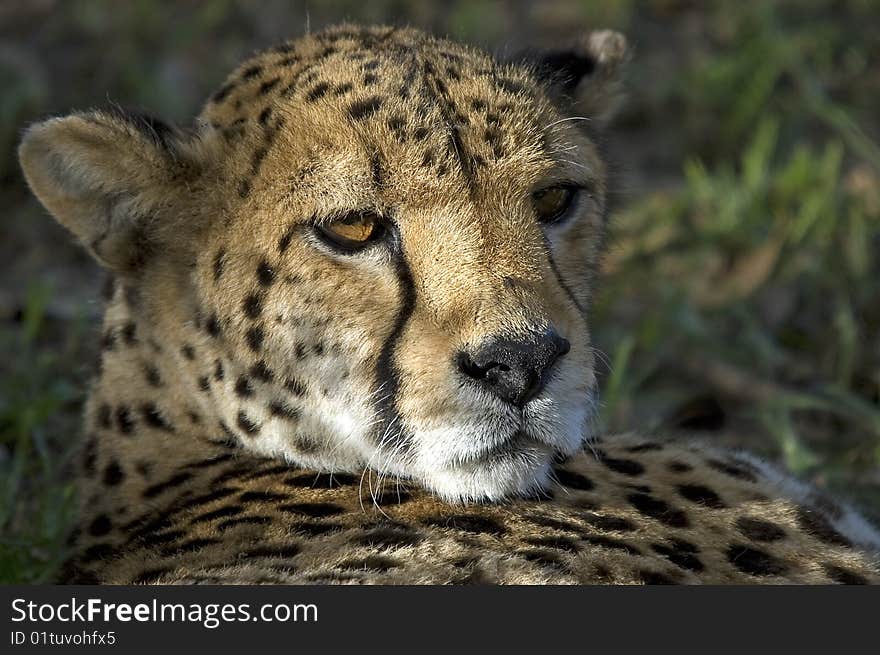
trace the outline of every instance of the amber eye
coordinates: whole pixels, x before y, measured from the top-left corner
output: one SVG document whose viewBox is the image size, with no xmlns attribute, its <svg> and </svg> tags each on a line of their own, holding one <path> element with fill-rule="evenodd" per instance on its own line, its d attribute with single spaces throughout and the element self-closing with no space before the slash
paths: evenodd
<svg viewBox="0 0 880 655">
<path fill-rule="evenodd" d="M 546 223 L 553 223 L 561 219 L 566 213 L 571 206 L 578 190 L 572 186 L 553 186 L 535 192 L 532 197 L 535 210 L 539 222 Z"/>
<path fill-rule="evenodd" d="M 353 212 L 342 217 L 320 225 L 315 228 L 318 234 L 332 245 L 347 251 L 355 251 L 365 247 L 379 238 L 384 234 L 385 229 L 380 217 L 372 212 Z"/>
</svg>

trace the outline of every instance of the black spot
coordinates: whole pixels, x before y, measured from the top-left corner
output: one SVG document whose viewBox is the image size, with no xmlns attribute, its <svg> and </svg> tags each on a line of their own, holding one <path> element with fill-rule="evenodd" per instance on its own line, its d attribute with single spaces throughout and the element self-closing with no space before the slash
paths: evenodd
<svg viewBox="0 0 880 655">
<path fill-rule="evenodd" d="M 177 487 L 192 479 L 194 474 L 185 471 L 177 473 L 164 481 L 147 487 L 142 494 L 144 498 L 152 498 L 160 494 L 169 489 Z"/>
<path fill-rule="evenodd" d="M 739 518 L 736 522 L 737 529 L 745 536 L 753 541 L 768 542 L 776 541 L 786 538 L 786 531 L 781 527 L 768 521 L 756 518 L 744 516 Z"/>
<path fill-rule="evenodd" d="M 273 89 L 279 82 L 279 78 L 275 77 L 262 83 L 258 90 L 258 95 L 265 95 Z"/>
<path fill-rule="evenodd" d="M 539 515 L 531 515 L 524 518 L 529 521 L 535 524 L 551 528 L 558 530 L 576 534 L 581 531 L 581 527 L 575 523 L 572 522 Z"/>
<path fill-rule="evenodd" d="M 206 392 L 210 390 L 210 384 L 209 380 L 207 376 L 202 376 L 198 378 L 198 386 L 201 391 Z"/>
<path fill-rule="evenodd" d="M 735 544 L 730 546 L 726 551 L 726 555 L 729 562 L 742 572 L 756 576 L 783 575 L 787 569 L 784 563 L 767 553 L 744 545 Z"/>
<path fill-rule="evenodd" d="M 251 188 L 251 184 L 249 180 L 241 180 L 238 185 L 237 190 L 239 197 L 243 199 L 248 197 L 250 193 Z"/>
<path fill-rule="evenodd" d="M 206 459 L 197 461 L 186 465 L 186 468 L 191 469 L 200 469 L 212 467 L 227 461 L 233 458 L 233 455 L 229 453 L 213 456 Z"/>
<path fill-rule="evenodd" d="M 314 102 L 323 97 L 329 89 L 330 85 L 325 82 L 320 82 L 311 89 L 308 93 L 306 97 L 308 102 Z"/>
<path fill-rule="evenodd" d="M 248 378 L 242 375 L 237 378 L 234 388 L 236 395 L 243 398 L 253 396 L 254 390 Z"/>
<path fill-rule="evenodd" d="M 397 505 L 403 504 L 411 500 L 411 494 L 406 490 L 395 488 L 383 488 L 364 495 L 364 501 L 380 506 Z"/>
<path fill-rule="evenodd" d="M 112 529 L 112 520 L 105 514 L 100 514 L 89 524 L 88 529 L 89 534 L 93 536 L 102 536 L 108 534 Z"/>
<path fill-rule="evenodd" d="M 413 135 L 414 139 L 419 141 L 423 141 L 427 137 L 430 132 L 429 132 L 428 128 L 424 127 L 419 127 L 414 130 Z"/>
<path fill-rule="evenodd" d="M 219 280 L 222 275 L 224 267 L 225 249 L 221 248 L 216 254 L 213 261 L 213 277 L 215 282 Z"/>
<path fill-rule="evenodd" d="M 846 568 L 831 564 L 823 564 L 823 568 L 827 576 L 836 582 L 846 585 L 865 585 L 869 584 L 869 580 L 863 576 Z"/>
<path fill-rule="evenodd" d="M 671 472 L 680 473 L 684 473 L 688 472 L 692 470 L 692 466 L 686 463 L 676 461 L 672 461 L 668 463 L 667 467 Z"/>
<path fill-rule="evenodd" d="M 476 515 L 455 515 L 447 517 L 436 517 L 428 518 L 422 522 L 426 525 L 436 527 L 444 527 L 471 533 L 499 535 L 503 534 L 507 531 L 504 526 L 492 518 Z"/>
<path fill-rule="evenodd" d="M 237 424 L 239 428 L 249 435 L 254 435 L 260 432 L 260 426 L 247 416 L 243 411 L 239 411 L 237 418 Z"/>
<path fill-rule="evenodd" d="M 297 470 L 296 467 L 286 463 L 259 469 L 242 476 L 240 479 L 244 481 L 250 481 L 260 479 L 267 477 L 272 477 L 291 472 Z"/>
<path fill-rule="evenodd" d="M 249 348 L 256 353 L 260 351 L 264 337 L 264 333 L 263 328 L 258 325 L 247 330 L 246 335 L 246 340 Z"/>
<path fill-rule="evenodd" d="M 344 507 L 330 503 L 290 503 L 292 504 L 279 505 L 277 509 L 284 512 L 300 514 L 313 518 L 322 518 L 339 515 L 345 512 Z"/>
<path fill-rule="evenodd" d="M 803 530 L 812 535 L 821 541 L 829 544 L 850 547 L 852 546 L 851 541 L 834 528 L 830 521 L 824 516 L 814 510 L 804 507 L 798 507 L 796 517 L 798 524 Z"/>
<path fill-rule="evenodd" d="M 224 369 L 221 361 L 219 359 L 215 361 L 214 374 L 214 378 L 218 381 L 222 381 L 224 378 Z"/>
<path fill-rule="evenodd" d="M 592 526 L 600 530 L 617 531 L 634 531 L 637 527 L 633 522 L 626 518 L 608 515 L 603 515 L 588 513 L 581 516 L 581 518 Z"/>
<path fill-rule="evenodd" d="M 658 451 L 663 449 L 663 445 L 653 442 L 647 442 L 634 446 L 624 449 L 628 452 L 634 453 L 643 452 L 654 451 Z"/>
<path fill-rule="evenodd" d="M 276 417 L 283 418 L 288 420 L 295 421 L 300 417 L 300 410 L 287 404 L 282 401 L 273 401 L 269 406 L 270 414 Z"/>
<path fill-rule="evenodd" d="M 242 525 L 266 525 L 272 522 L 272 518 L 268 516 L 259 515 L 255 516 L 247 516 L 229 519 L 221 522 L 217 526 L 217 531 L 223 531 Z"/>
<path fill-rule="evenodd" d="M 216 313 L 212 313 L 207 320 L 205 328 L 208 334 L 213 337 L 218 337 L 220 333 L 220 323 Z"/>
<path fill-rule="evenodd" d="M 193 346 L 186 343 L 181 349 L 181 353 L 186 359 L 191 361 L 195 359 L 195 350 Z"/>
<path fill-rule="evenodd" d="M 264 287 L 270 286 L 274 281 L 275 277 L 275 273 L 273 269 L 266 260 L 261 261 L 256 270 L 256 273 L 259 284 Z"/>
<path fill-rule="evenodd" d="M 398 115 L 396 115 L 389 118 L 387 122 L 388 128 L 394 132 L 401 132 L 404 130 L 406 123 L 404 118 Z"/>
<path fill-rule="evenodd" d="M 190 524 L 196 524 L 208 522 L 221 518 L 227 518 L 231 516 L 235 516 L 243 512 L 244 507 L 232 505 L 223 507 L 198 515 L 191 519 Z"/>
<path fill-rule="evenodd" d="M 135 323 L 130 321 L 123 326 L 121 330 L 121 334 L 124 341 L 128 346 L 134 346 L 137 342 L 137 327 Z"/>
<path fill-rule="evenodd" d="M 608 468 L 615 472 L 630 476 L 638 476 L 644 473 L 645 469 L 641 463 L 633 460 L 618 459 L 600 455 L 600 461 Z"/>
<path fill-rule="evenodd" d="M 148 384 L 154 388 L 158 388 L 162 386 L 162 382 L 160 374 L 158 370 L 155 366 L 151 365 L 147 365 L 144 370 L 145 378 Z"/>
<path fill-rule="evenodd" d="M 252 78 L 260 74 L 263 70 L 262 66 L 258 65 L 254 65 L 246 69 L 242 73 L 242 79 L 247 80 Z"/>
<path fill-rule="evenodd" d="M 724 473 L 731 477 L 751 482 L 757 482 L 757 479 L 753 472 L 742 466 L 736 465 L 718 460 L 711 459 L 713 460 L 707 460 L 708 465 L 714 469 Z"/>
<path fill-rule="evenodd" d="M 516 551 L 516 554 L 531 562 L 553 568 L 563 568 L 563 562 L 559 555 L 551 551 L 540 549 L 525 549 L 527 550 Z"/>
<path fill-rule="evenodd" d="M 678 491 L 682 497 L 695 503 L 704 505 L 714 509 L 722 509 L 726 506 L 717 494 L 706 486 L 691 484 L 677 486 Z"/>
<path fill-rule="evenodd" d="M 242 503 L 263 502 L 272 503 L 289 499 L 287 495 L 266 491 L 246 491 L 240 494 L 239 499 Z M 253 479 L 249 476 L 242 479 Z"/>
<path fill-rule="evenodd" d="M 377 555 L 370 555 L 363 558 L 354 558 L 345 560 L 338 565 L 338 568 L 355 571 L 360 570 L 380 572 L 384 572 L 402 565 L 390 558 Z"/>
<path fill-rule="evenodd" d="M 294 227 L 290 227 L 285 233 L 279 240 L 278 245 L 278 249 L 280 253 L 284 253 L 289 246 L 291 242 L 294 235 Z"/>
<path fill-rule="evenodd" d="M 699 572 L 704 571 L 704 564 L 688 549 L 680 549 L 662 544 L 651 544 L 652 550 L 666 557 L 669 561 L 683 569 Z"/>
<path fill-rule="evenodd" d="M 133 432 L 135 424 L 131 416 L 129 408 L 126 406 L 122 405 L 116 408 L 116 420 L 119 431 L 124 434 L 130 434 Z"/>
<path fill-rule="evenodd" d="M 145 422 L 152 427 L 167 432 L 173 432 L 174 428 L 166 418 L 161 413 L 154 403 L 147 403 L 141 406 L 141 412 Z"/>
<path fill-rule="evenodd" d="M 649 495 L 640 493 L 628 495 L 628 500 L 641 514 L 655 519 L 668 526 L 681 528 L 689 526 L 689 520 L 684 512 L 673 507 L 664 501 L 655 498 Z"/>
<path fill-rule="evenodd" d="M 125 478 L 125 474 L 117 461 L 113 460 L 104 468 L 103 481 L 106 486 L 115 486 L 120 484 Z"/>
<path fill-rule="evenodd" d="M 301 552 L 301 547 L 296 544 L 288 543 L 288 544 L 260 546 L 245 551 L 240 555 L 245 558 L 269 558 L 282 559 L 293 558 Z"/>
<path fill-rule="evenodd" d="M 256 363 L 250 368 L 249 372 L 251 376 L 263 382 L 268 382 L 272 380 L 274 376 L 271 370 L 266 365 L 262 360 Z M 241 380 L 243 376 L 238 379 Z"/>
<path fill-rule="evenodd" d="M 284 388 L 295 396 L 300 397 L 304 396 L 307 390 L 305 386 L 302 382 L 295 378 L 288 378 L 284 384 Z"/>
<path fill-rule="evenodd" d="M 361 120 L 370 116 L 381 108 L 383 100 L 377 96 L 372 96 L 352 103 L 349 108 L 349 115 L 356 120 Z"/>
<path fill-rule="evenodd" d="M 245 314 L 248 318 L 253 320 L 259 318 L 262 310 L 262 295 L 255 293 L 250 293 L 244 300 L 242 304 L 242 308 Z"/>
<path fill-rule="evenodd" d="M 227 487 L 221 487 L 203 495 L 187 500 L 187 507 L 193 508 L 212 503 L 232 495 L 237 491 Z M 216 479 L 212 481 L 212 485 L 219 484 Z"/>
<path fill-rule="evenodd" d="M 261 125 L 266 125 L 272 113 L 272 107 L 265 107 L 261 112 L 258 117 L 258 123 Z"/>
<path fill-rule="evenodd" d="M 188 552 L 199 550 L 211 545 L 221 543 L 221 540 L 216 538 L 193 538 L 169 548 L 160 550 L 160 555 L 169 557 Z"/>
<path fill-rule="evenodd" d="M 586 491 L 592 490 L 595 486 L 592 480 L 581 474 L 567 470 L 563 468 L 554 468 L 554 474 L 559 483 L 568 488 Z"/>
<path fill-rule="evenodd" d="M 516 94 L 524 90 L 523 84 L 519 81 L 507 78 L 498 78 L 496 81 L 497 86 L 509 93 Z"/>
</svg>

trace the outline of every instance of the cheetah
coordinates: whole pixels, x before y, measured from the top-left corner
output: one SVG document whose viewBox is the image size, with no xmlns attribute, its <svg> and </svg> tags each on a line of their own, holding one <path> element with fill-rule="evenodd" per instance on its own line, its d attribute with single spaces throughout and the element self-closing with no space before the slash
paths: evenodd
<svg viewBox="0 0 880 655">
<path fill-rule="evenodd" d="M 621 99 L 627 40 L 613 31 L 591 31 L 566 51 L 538 52 L 504 63 L 479 50 L 407 28 L 342 25 L 258 53 L 231 74 L 188 131 L 121 109 L 77 113 L 29 127 L 18 151 L 26 179 L 39 200 L 109 272 L 112 279 L 101 336 L 101 366 L 88 398 L 78 471 L 81 511 L 63 581 L 86 583 L 389 583 L 393 584 L 702 583 L 875 583 L 880 581 L 880 535 L 860 515 L 749 455 L 656 436 L 593 434 L 590 425 L 598 401 L 589 314 L 607 218 L 607 168 L 601 149 L 603 131 Z"/>
</svg>

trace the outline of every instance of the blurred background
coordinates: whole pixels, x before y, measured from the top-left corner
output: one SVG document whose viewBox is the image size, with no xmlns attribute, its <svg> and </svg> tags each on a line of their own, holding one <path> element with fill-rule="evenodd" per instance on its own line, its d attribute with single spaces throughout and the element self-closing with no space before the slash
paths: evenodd
<svg viewBox="0 0 880 655">
<path fill-rule="evenodd" d="M 616 185 L 610 248 L 593 318 L 602 359 L 602 431 L 636 429 L 693 435 L 715 443 L 750 449 L 848 500 L 880 523 L 880 69 L 880 0 L 785 0 L 761 2 L 593 0 L 492 1 L 348 0 L 207 0 L 203 2 L 6 0 L 0 2 L 0 419 L 0 582 L 50 582 L 65 554 L 64 537 L 72 521 L 76 498 L 68 477 L 87 382 L 96 367 L 102 274 L 28 194 L 16 162 L 15 147 L 23 126 L 40 117 L 114 102 L 186 124 L 231 69 L 250 52 L 344 19 L 414 25 L 504 54 L 529 46 L 555 46 L 591 27 L 611 27 L 627 33 L 636 54 L 629 75 L 630 101 L 612 128 L 609 143 Z"/>
</svg>

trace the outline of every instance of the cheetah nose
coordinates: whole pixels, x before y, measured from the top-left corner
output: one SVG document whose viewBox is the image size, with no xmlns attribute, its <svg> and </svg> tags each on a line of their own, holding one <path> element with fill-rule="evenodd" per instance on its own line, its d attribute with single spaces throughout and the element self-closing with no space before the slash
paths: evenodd
<svg viewBox="0 0 880 655">
<path fill-rule="evenodd" d="M 455 359 L 459 371 L 505 402 L 521 408 L 540 393 L 547 383 L 552 366 L 570 350 L 570 343 L 550 327 L 542 333 L 533 333 L 522 339 L 512 339 L 500 337 L 491 338 L 472 351 L 461 351 Z"/>
</svg>

